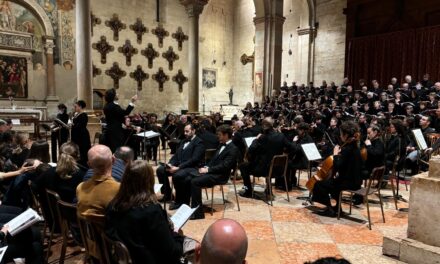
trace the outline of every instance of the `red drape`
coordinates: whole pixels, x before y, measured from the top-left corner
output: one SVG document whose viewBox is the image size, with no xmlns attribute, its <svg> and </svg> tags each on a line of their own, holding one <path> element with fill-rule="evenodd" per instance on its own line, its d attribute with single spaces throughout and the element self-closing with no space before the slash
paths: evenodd
<svg viewBox="0 0 440 264">
<path fill-rule="evenodd" d="M 391 77 L 397 77 L 402 82 L 405 75 L 410 75 L 416 80 L 421 80 L 425 73 L 429 73 L 432 81 L 436 81 L 440 80 L 440 26 L 430 27 L 396 32 L 379 35 L 349 39 L 347 43 L 345 70 L 346 75 L 357 88 L 358 80 L 363 78 L 369 82 L 374 79 L 378 80 L 382 87 L 386 88 L 390 81 Z"/>
</svg>

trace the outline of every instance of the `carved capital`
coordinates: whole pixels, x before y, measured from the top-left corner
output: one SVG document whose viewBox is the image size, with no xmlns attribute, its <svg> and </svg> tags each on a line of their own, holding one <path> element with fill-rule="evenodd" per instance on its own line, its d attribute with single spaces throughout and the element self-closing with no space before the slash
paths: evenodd
<svg viewBox="0 0 440 264">
<path fill-rule="evenodd" d="M 209 0 L 180 0 L 180 3 L 185 6 L 187 12 L 189 17 L 199 16 L 203 11 L 204 6 L 208 3 Z"/>
<path fill-rule="evenodd" d="M 53 54 L 53 50 L 55 47 L 54 41 L 51 39 L 46 39 L 45 42 L 44 47 L 46 55 L 47 54 Z"/>
<path fill-rule="evenodd" d="M 305 28 L 303 29 L 297 29 L 297 33 L 299 36 L 304 35 L 309 35 L 311 34 L 316 35 L 316 28 Z"/>
</svg>

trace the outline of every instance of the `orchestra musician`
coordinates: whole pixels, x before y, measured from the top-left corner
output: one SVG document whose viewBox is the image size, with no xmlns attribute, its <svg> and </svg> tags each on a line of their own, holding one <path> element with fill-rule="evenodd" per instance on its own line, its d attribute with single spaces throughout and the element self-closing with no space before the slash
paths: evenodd
<svg viewBox="0 0 440 264">
<path fill-rule="evenodd" d="M 54 123 L 51 127 L 51 141 L 52 161 L 53 163 L 57 163 L 57 151 L 61 146 L 63 144 L 67 141 L 69 136 L 69 132 L 68 128 L 62 127 L 61 124 L 57 124 L 55 121 Z M 58 107 L 58 112 L 56 118 L 63 122 L 63 123 L 68 124 L 69 119 L 69 115 L 67 113 L 67 108 L 65 104 L 58 104 L 57 109 Z"/>
<path fill-rule="evenodd" d="M 149 160 L 153 160 L 157 166 L 157 158 L 158 148 L 160 144 L 160 142 L 159 137 L 154 137 L 149 139 L 146 142 L 146 146 L 145 146 L 148 159 Z M 150 122 L 146 123 L 145 130 L 148 131 L 152 131 L 158 133 L 160 133 L 161 127 L 161 125 L 157 123 L 157 115 L 153 113 L 149 115 L 149 121 Z"/>
<path fill-rule="evenodd" d="M 370 175 L 374 168 L 384 166 L 384 145 L 380 137 L 380 133 L 381 129 L 378 125 L 371 124 L 367 130 L 367 138 L 364 142 L 367 152 L 367 157 L 365 163 L 365 168 L 366 172 L 363 176 L 363 179 L 368 179 Z"/>
<path fill-rule="evenodd" d="M 76 143 L 78 145 L 80 154 L 79 164 L 88 169 L 88 163 L 87 165 L 88 157 L 88 152 L 91 147 L 90 135 L 87 128 L 88 120 L 88 115 L 84 111 L 86 104 L 83 100 L 78 100 L 74 105 L 74 113 L 72 119 L 71 138 L 72 142 Z"/>
<path fill-rule="evenodd" d="M 324 205 L 327 207 L 324 211 L 318 213 L 321 215 L 335 217 L 337 210 L 339 193 L 343 190 L 356 190 L 360 188 L 362 181 L 361 175 L 362 159 L 357 143 L 357 139 L 359 131 L 358 125 L 352 121 L 345 121 L 340 127 L 342 146 L 336 145 L 333 151 L 333 171 L 336 176 L 332 176 L 326 180 L 319 181 L 314 185 L 312 199 L 314 201 Z M 330 198 L 330 194 L 332 198 L 336 200 L 336 205 L 332 206 Z"/>
</svg>

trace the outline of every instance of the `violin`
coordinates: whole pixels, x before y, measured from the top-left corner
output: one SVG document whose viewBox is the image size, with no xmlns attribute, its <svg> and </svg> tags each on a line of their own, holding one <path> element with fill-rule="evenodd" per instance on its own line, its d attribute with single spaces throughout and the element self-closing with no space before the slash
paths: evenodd
<svg viewBox="0 0 440 264">
<path fill-rule="evenodd" d="M 311 192 L 313 191 L 314 186 L 318 181 L 322 181 L 334 176 L 333 166 L 334 156 L 335 155 L 331 155 L 325 159 L 322 163 L 320 168 L 316 173 L 316 174 L 309 179 L 306 184 L 307 189 Z M 355 141 L 359 141 L 360 137 L 360 133 L 356 133 L 353 137 L 347 140 L 341 147 L 341 149 L 345 147 L 346 145 L 351 143 Z"/>
</svg>

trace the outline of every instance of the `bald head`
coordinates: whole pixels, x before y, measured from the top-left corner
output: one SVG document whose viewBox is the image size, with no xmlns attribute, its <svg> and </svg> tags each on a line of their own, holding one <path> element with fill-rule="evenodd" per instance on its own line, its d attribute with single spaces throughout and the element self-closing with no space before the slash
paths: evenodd
<svg viewBox="0 0 440 264">
<path fill-rule="evenodd" d="M 222 219 L 217 221 L 209 227 L 205 234 L 201 244 L 200 259 L 200 264 L 239 264 L 246 263 L 245 259 L 248 246 L 248 241 L 246 233 L 242 226 L 234 220 L 228 219 Z"/>
<path fill-rule="evenodd" d="M 101 175 L 111 171 L 112 165 L 112 153 L 110 149 L 106 146 L 104 145 L 94 145 L 88 152 L 88 161 L 90 168 L 94 169 L 94 174 L 97 175 Z"/>
</svg>

